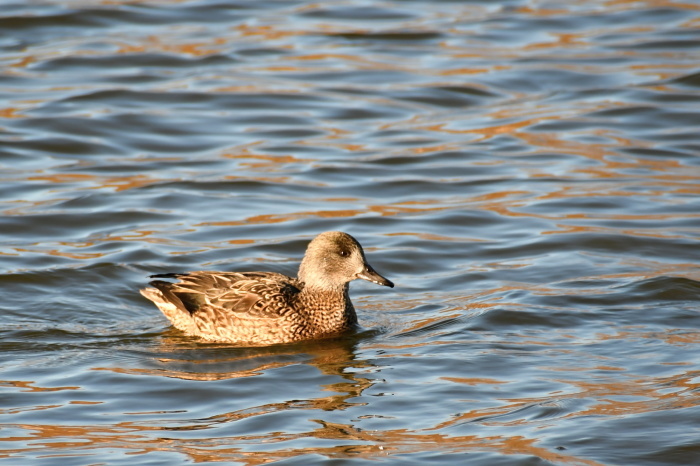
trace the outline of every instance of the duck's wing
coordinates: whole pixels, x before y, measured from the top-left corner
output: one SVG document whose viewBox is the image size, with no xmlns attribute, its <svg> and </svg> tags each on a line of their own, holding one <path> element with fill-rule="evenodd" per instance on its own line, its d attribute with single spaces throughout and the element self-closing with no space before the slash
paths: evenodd
<svg viewBox="0 0 700 466">
<path fill-rule="evenodd" d="M 175 283 L 159 280 L 150 281 L 150 285 L 160 291 L 164 299 L 182 311 L 189 313 L 192 317 L 196 317 L 199 312 L 228 314 L 228 319 L 256 319 L 263 318 L 272 319 L 284 316 L 290 308 L 290 298 L 300 291 L 298 282 L 284 275 L 270 272 L 213 272 L 201 271 L 179 274 L 164 274 L 151 276 L 154 278 L 165 278 L 178 279 Z"/>
</svg>

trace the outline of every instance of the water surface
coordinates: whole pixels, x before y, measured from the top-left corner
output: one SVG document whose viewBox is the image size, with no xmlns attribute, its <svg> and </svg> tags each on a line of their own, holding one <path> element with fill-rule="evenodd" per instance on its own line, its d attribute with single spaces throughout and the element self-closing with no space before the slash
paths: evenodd
<svg viewBox="0 0 700 466">
<path fill-rule="evenodd" d="M 10 464 L 180 464 L 184 463 L 289 464 L 688 465 L 700 459 L 700 111 L 700 9 L 694 2 L 526 1 L 479 2 L 109 1 L 70 0 L 37 2 L 0 1 L 0 280 L 3 322 L 0 328 L 0 461 Z M 393 290 L 356 282 L 350 287 L 363 329 L 336 339 L 259 348 L 204 343 L 181 335 L 138 291 L 151 273 L 205 269 L 274 271 L 294 275 L 309 239 L 325 230 L 344 230 L 360 239 L 373 266 L 397 284 Z"/>
</svg>

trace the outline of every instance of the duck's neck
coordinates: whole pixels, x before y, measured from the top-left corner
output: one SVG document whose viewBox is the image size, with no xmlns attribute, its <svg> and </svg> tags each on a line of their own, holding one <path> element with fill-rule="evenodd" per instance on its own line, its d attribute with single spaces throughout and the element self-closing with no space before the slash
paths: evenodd
<svg viewBox="0 0 700 466">
<path fill-rule="evenodd" d="M 304 286 L 298 296 L 300 303 L 299 309 L 303 310 L 307 317 L 313 328 L 321 329 L 320 333 L 331 333 L 343 330 L 357 324 L 357 319 L 356 314 L 348 293 L 349 289 L 349 283 L 340 287 L 329 289 Z"/>
</svg>

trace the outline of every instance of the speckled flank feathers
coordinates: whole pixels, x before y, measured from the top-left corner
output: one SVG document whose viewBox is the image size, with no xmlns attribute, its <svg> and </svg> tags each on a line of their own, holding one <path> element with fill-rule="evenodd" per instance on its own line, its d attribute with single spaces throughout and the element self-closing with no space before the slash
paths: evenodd
<svg viewBox="0 0 700 466">
<path fill-rule="evenodd" d="M 141 289 L 141 294 L 155 303 L 174 326 L 187 334 L 211 341 L 258 345 L 282 343 L 317 338 L 339 333 L 357 324 L 356 314 L 348 293 L 350 281 L 360 278 L 385 286 L 394 287 L 393 283 L 375 272 L 367 262 L 361 246 L 352 236 L 341 232 L 326 232 L 319 235 L 309 244 L 296 279 L 272 272 L 210 272 L 206 271 L 153 275 L 152 278 L 178 279 L 175 283 L 162 280 L 150 281 L 152 288 Z"/>
</svg>

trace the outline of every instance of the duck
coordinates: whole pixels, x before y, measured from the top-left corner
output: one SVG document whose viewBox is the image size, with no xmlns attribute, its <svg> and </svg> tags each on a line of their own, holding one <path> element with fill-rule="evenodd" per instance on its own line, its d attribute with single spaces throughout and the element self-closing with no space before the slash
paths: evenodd
<svg viewBox="0 0 700 466">
<path fill-rule="evenodd" d="M 151 275 L 150 287 L 139 290 L 143 296 L 154 303 L 176 328 L 188 335 L 210 342 L 260 346 L 323 338 L 341 334 L 357 325 L 357 315 L 349 295 L 349 283 L 356 279 L 362 279 L 379 285 L 394 288 L 394 283 L 376 272 L 368 263 L 362 246 L 352 235 L 338 231 L 328 231 L 318 235 L 309 243 L 295 278 L 273 272 L 231 272 L 197 271 L 185 273 L 168 273 Z"/>
</svg>

